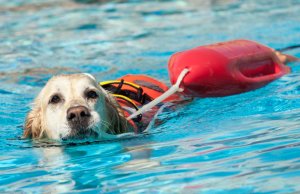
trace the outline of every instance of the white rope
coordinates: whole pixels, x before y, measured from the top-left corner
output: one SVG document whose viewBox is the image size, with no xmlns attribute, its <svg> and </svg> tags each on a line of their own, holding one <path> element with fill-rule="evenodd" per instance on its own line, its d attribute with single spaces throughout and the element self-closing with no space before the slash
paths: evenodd
<svg viewBox="0 0 300 194">
<path fill-rule="evenodd" d="M 171 87 L 164 93 L 163 94 L 152 101 L 144 106 L 140 109 L 135 112 L 128 117 L 127 116 L 127 120 L 129 120 L 137 116 L 138 115 L 148 111 L 155 106 L 164 100 L 178 91 L 180 92 L 184 91 L 180 88 L 179 89 L 180 84 L 185 76 L 189 71 L 186 67 L 185 69 L 183 69 L 179 76 L 175 84 Z"/>
</svg>

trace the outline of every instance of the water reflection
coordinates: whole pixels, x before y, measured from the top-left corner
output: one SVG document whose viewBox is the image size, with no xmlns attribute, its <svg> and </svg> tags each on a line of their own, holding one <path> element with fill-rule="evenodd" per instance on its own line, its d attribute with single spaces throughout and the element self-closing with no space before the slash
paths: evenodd
<svg viewBox="0 0 300 194">
<path fill-rule="evenodd" d="M 169 112 L 162 113 L 158 118 L 165 121 L 153 128 L 149 135 L 120 141 L 98 142 L 76 145 L 67 145 L 39 143 L 14 138 L 21 135 L 24 118 L 32 100 L 49 77 L 54 74 L 65 73 L 86 72 L 94 74 L 99 81 L 117 78 L 126 74 L 140 73 L 159 78 L 168 83 L 168 73 L 166 67 L 169 56 L 175 52 L 208 43 L 243 37 L 261 42 L 275 48 L 282 48 L 299 42 L 299 3 L 295 1 L 215 1 L 179 0 L 157 1 L 112 1 L 95 4 L 52 0 L 42 2 L 33 0 L 20 3 L 19 1 L 2 1 L 0 11 L 0 44 L 0 82 L 0 138 L 1 157 L 0 162 L 0 190 L 4 192 L 74 192 L 86 191 L 102 193 L 107 192 L 154 192 L 176 192 L 201 193 L 223 192 L 234 193 L 295 192 L 299 191 L 299 120 L 300 108 L 298 79 L 299 64 L 291 64 L 294 72 L 259 90 L 226 98 L 199 99 Z M 293 55 L 300 56 L 299 50 L 288 51 Z"/>
</svg>

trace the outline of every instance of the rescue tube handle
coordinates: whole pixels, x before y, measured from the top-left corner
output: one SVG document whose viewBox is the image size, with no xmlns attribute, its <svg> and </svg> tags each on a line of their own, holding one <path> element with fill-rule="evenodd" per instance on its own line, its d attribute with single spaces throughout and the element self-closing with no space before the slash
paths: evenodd
<svg viewBox="0 0 300 194">
<path fill-rule="evenodd" d="M 130 120 L 134 118 L 138 115 L 148 111 L 155 106 L 170 96 L 177 92 L 182 92 L 183 90 L 183 89 L 179 87 L 182 81 L 185 76 L 189 71 L 189 70 L 190 69 L 187 68 L 183 69 L 178 77 L 178 78 L 175 84 L 171 86 L 168 90 L 158 97 L 152 101 L 145 105 L 141 108 L 129 116 L 128 115 L 127 120 Z"/>
<path fill-rule="evenodd" d="M 283 73 L 282 71 L 286 68 L 288 68 L 286 66 L 282 64 L 273 56 L 274 57 L 262 57 L 254 59 L 250 58 L 246 63 L 243 61 L 238 62 L 239 71 L 236 72 L 236 76 L 237 76 L 249 82 L 261 82 L 275 79 L 280 76 L 284 74 Z M 247 75 L 247 71 L 242 72 L 241 69 L 243 66 L 247 67 L 251 63 L 255 63 L 258 65 L 257 68 L 263 68 L 263 70 L 260 70 L 255 73 L 255 69 L 254 71 L 254 75 L 255 76 Z M 260 75 L 255 75 L 258 73 L 263 73 Z M 248 68 L 249 71 L 252 68 Z M 261 72 L 264 70 L 264 73 Z"/>
</svg>

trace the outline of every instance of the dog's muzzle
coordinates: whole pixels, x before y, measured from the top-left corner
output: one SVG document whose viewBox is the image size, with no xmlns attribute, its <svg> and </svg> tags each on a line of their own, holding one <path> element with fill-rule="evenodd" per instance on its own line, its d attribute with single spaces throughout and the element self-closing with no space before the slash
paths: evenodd
<svg viewBox="0 0 300 194">
<path fill-rule="evenodd" d="M 80 130 L 84 130 L 88 128 L 90 119 L 91 117 L 90 111 L 84 106 L 74 106 L 76 107 L 72 107 L 67 110 L 67 119 L 68 123 L 72 130 L 75 130 L 79 132 Z"/>
</svg>

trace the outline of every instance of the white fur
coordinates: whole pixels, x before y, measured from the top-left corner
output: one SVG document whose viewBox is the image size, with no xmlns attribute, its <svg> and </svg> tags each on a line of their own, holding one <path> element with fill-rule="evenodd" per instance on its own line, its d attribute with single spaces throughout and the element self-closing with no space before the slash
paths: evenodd
<svg viewBox="0 0 300 194">
<path fill-rule="evenodd" d="M 24 136 L 31 136 L 35 138 L 45 136 L 48 138 L 58 140 L 69 136 L 72 130 L 67 119 L 67 112 L 70 107 L 83 106 L 87 108 L 91 114 L 88 125 L 90 129 L 96 132 L 100 135 L 106 132 L 110 126 L 109 125 L 108 111 L 105 106 L 107 94 L 97 83 L 94 77 L 89 74 L 74 74 L 72 75 L 65 75 L 52 77 L 42 90 L 35 101 L 32 111 L 28 115 L 26 123 Z M 96 91 L 99 97 L 95 100 L 88 99 L 85 94 L 87 90 L 91 90 Z M 48 103 L 54 94 L 59 94 L 63 100 L 56 104 Z M 41 135 L 33 135 L 36 133 Z"/>
</svg>

